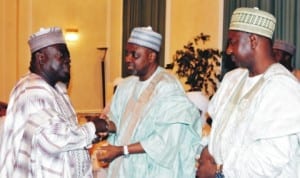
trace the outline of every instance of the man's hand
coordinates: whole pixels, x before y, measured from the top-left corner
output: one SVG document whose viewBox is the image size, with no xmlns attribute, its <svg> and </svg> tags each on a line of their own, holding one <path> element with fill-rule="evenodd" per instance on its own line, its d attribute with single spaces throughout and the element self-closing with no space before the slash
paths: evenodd
<svg viewBox="0 0 300 178">
<path fill-rule="evenodd" d="M 100 161 L 106 162 L 108 163 L 112 161 L 116 158 L 122 155 L 123 155 L 123 148 L 122 146 L 118 146 L 108 145 L 106 146 L 101 146 L 101 147 L 97 149 L 97 159 Z"/>
<path fill-rule="evenodd" d="M 97 118 L 99 117 L 95 118 L 91 121 L 94 123 L 96 130 L 96 134 L 100 133 L 101 136 L 101 133 L 107 133 L 105 134 L 110 133 L 114 133 L 116 132 L 116 128 L 115 124 L 111 121 L 107 119 Z"/>
<path fill-rule="evenodd" d="M 217 166 L 214 159 L 210 154 L 208 150 L 208 147 L 205 147 L 202 151 L 200 157 L 197 161 L 198 163 L 196 175 L 197 178 L 215 178 L 215 175 L 217 170 Z"/>
</svg>

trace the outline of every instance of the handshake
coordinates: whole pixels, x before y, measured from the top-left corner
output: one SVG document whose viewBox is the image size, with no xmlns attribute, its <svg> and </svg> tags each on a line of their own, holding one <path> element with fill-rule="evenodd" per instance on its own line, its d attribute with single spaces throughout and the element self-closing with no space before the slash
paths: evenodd
<svg viewBox="0 0 300 178">
<path fill-rule="evenodd" d="M 95 117 L 90 121 L 94 123 L 96 129 L 95 134 L 98 135 L 98 138 L 96 142 L 100 141 L 107 137 L 109 133 L 115 133 L 116 131 L 116 127 L 114 123 L 115 122 L 113 122 L 108 119 L 104 119 L 99 117 Z"/>
</svg>

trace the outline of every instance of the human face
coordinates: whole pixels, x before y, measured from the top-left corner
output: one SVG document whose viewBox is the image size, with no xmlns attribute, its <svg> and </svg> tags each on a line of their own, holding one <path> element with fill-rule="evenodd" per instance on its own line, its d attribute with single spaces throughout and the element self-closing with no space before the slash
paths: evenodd
<svg viewBox="0 0 300 178">
<path fill-rule="evenodd" d="M 274 57 L 276 62 L 278 62 L 287 68 L 287 69 L 291 71 L 293 70 L 292 63 L 292 56 L 286 52 L 278 49 L 273 49 Z"/>
<path fill-rule="evenodd" d="M 281 61 L 281 58 L 282 60 L 284 55 L 282 50 L 277 49 L 273 49 L 274 57 L 275 57 L 275 61 L 277 62 Z"/>
<path fill-rule="evenodd" d="M 43 72 L 42 72 L 50 83 L 54 84 L 60 81 L 61 82 L 68 84 L 70 80 L 70 62 L 71 62 L 70 58 L 70 54 L 68 49 L 66 45 L 64 44 L 60 44 L 56 45 L 50 46 L 46 48 L 43 51 L 46 57 L 45 63 L 43 66 Z"/>
<path fill-rule="evenodd" d="M 231 59 L 236 63 L 236 65 L 240 67 L 251 68 L 253 60 L 251 44 L 251 34 L 248 33 L 231 30 L 229 30 L 228 37 L 228 45 L 226 50 L 226 54 L 231 55 Z"/>
<path fill-rule="evenodd" d="M 135 75 L 141 78 L 146 78 L 149 74 L 149 68 L 151 64 L 150 61 L 150 56 L 151 50 L 148 49 L 144 47 L 139 46 L 134 44 L 128 43 L 126 46 L 126 54 L 125 61 L 127 65 L 127 69 L 129 70 L 131 74 Z"/>
</svg>

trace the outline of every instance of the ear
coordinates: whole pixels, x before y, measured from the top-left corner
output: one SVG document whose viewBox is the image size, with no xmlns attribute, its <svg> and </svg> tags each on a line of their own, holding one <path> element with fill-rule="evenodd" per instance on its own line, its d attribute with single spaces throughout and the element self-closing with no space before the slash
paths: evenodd
<svg viewBox="0 0 300 178">
<path fill-rule="evenodd" d="M 152 52 L 149 53 L 149 61 L 151 62 L 155 62 L 157 57 L 157 53 L 152 51 Z"/>
<path fill-rule="evenodd" d="M 259 39 L 257 35 L 253 34 L 252 33 L 249 37 L 250 41 L 250 44 L 252 49 L 256 48 L 257 44 L 258 46 L 258 41 Z"/>
<path fill-rule="evenodd" d="M 44 57 L 45 57 L 43 53 L 41 52 L 37 52 L 35 55 L 36 61 L 40 64 L 44 64 Z"/>
</svg>

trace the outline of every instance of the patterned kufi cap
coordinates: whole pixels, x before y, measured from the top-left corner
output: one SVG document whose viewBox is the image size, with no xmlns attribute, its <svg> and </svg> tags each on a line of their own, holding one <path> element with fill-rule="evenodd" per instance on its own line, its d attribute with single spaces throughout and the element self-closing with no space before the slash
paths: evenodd
<svg viewBox="0 0 300 178">
<path fill-rule="evenodd" d="M 130 43 L 145 47 L 149 48 L 159 53 L 161 44 L 162 36 L 158 33 L 153 31 L 151 27 L 137 27 L 133 29 L 130 36 L 128 40 L 128 43 Z"/>
<path fill-rule="evenodd" d="M 296 50 L 295 46 L 287 42 L 280 40 L 275 40 L 273 47 L 273 49 L 278 49 L 286 52 L 293 56 L 295 54 L 295 50 Z"/>
<path fill-rule="evenodd" d="M 61 28 L 57 27 L 52 27 L 48 28 L 42 28 L 37 32 L 31 35 L 28 41 L 28 43 L 30 47 L 31 53 L 32 53 L 40 49 L 56 44 L 66 44 Z"/>
<path fill-rule="evenodd" d="M 257 8 L 237 8 L 233 13 L 232 15 L 229 29 L 231 30 L 235 30 L 247 32 L 256 34 L 272 39 L 273 34 L 275 27 L 276 22 L 276 18 L 271 14 L 265 11 L 260 10 Z"/>
</svg>

